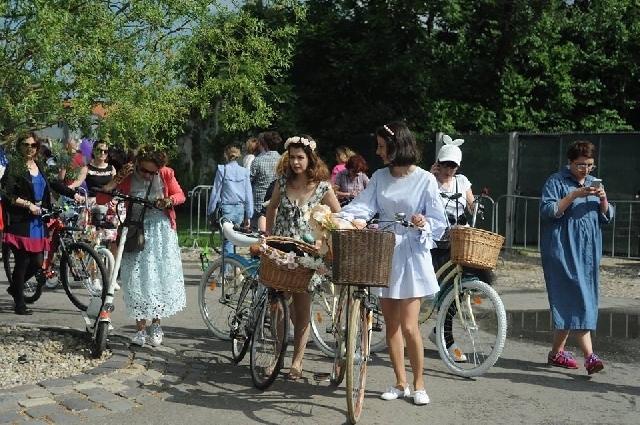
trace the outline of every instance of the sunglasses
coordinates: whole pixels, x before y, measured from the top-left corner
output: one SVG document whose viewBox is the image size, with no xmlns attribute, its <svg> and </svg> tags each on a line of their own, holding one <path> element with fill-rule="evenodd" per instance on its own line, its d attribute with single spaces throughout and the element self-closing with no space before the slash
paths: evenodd
<svg viewBox="0 0 640 425">
<path fill-rule="evenodd" d="M 453 169 L 458 167 L 458 166 L 455 162 L 451 161 L 446 161 L 442 162 L 439 162 L 438 165 L 442 167 L 447 168 Z"/>
<path fill-rule="evenodd" d="M 104 154 L 108 153 L 108 149 L 96 149 L 96 153 L 97 152 Z"/>
<path fill-rule="evenodd" d="M 23 146 L 27 148 L 37 148 L 37 143 L 23 143 L 22 147 Z"/>
<path fill-rule="evenodd" d="M 138 172 L 144 174 L 151 175 L 155 175 L 159 172 L 157 170 L 155 171 L 149 170 L 141 166 L 138 166 Z"/>
</svg>

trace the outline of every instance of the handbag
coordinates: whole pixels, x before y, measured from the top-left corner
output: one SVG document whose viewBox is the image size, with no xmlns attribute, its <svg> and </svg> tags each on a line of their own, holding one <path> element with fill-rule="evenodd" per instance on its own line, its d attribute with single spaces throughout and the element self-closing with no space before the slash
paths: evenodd
<svg viewBox="0 0 640 425">
<path fill-rule="evenodd" d="M 221 203 L 218 203 L 216 207 L 212 213 L 208 216 L 208 224 L 209 228 L 215 231 L 220 230 L 220 220 L 223 216 L 221 207 Z M 220 197 L 222 194 L 223 189 L 226 176 L 226 165 L 224 168 L 223 178 L 220 189 Z"/>
<path fill-rule="evenodd" d="M 144 234 L 144 218 L 147 208 L 145 204 L 138 220 L 131 220 L 132 214 L 133 203 L 131 203 L 127 212 L 127 219 L 118 228 L 116 242 L 119 245 L 124 226 L 127 228 L 127 232 L 126 239 L 124 243 L 124 252 L 131 253 L 141 252 L 145 247 L 146 242 Z M 153 181 L 151 180 L 144 199 L 147 199 L 149 195 Z"/>
</svg>

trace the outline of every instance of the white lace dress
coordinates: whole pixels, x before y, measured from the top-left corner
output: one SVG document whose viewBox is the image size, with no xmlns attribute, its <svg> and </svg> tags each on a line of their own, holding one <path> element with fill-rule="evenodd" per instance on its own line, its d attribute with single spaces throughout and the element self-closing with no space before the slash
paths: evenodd
<svg viewBox="0 0 640 425">
<path fill-rule="evenodd" d="M 184 309 L 186 305 L 186 297 L 184 283 L 184 277 L 178 240 L 177 232 L 171 228 L 169 219 L 164 212 L 156 209 L 148 209 L 145 214 L 144 223 L 144 232 L 146 241 L 144 250 L 138 253 L 123 253 L 120 274 L 123 285 L 124 299 L 128 317 L 138 319 L 165 318 L 171 316 Z M 148 184 L 134 175 L 131 187 L 131 195 L 143 197 L 147 194 Z M 157 175 L 154 179 L 149 199 L 154 199 L 162 194 L 163 186 L 161 181 Z M 133 216 L 138 217 L 138 211 L 133 210 Z"/>
</svg>

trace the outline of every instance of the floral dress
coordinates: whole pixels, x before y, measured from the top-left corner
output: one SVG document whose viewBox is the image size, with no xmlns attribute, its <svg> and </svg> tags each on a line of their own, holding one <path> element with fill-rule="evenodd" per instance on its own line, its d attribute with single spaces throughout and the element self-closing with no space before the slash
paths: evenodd
<svg viewBox="0 0 640 425">
<path fill-rule="evenodd" d="M 296 239 L 301 239 L 301 235 L 305 233 L 312 233 L 308 223 L 308 215 L 311 209 L 315 206 L 321 204 L 323 197 L 330 188 L 330 183 L 326 181 L 320 182 L 308 200 L 301 205 L 293 204 L 286 195 L 286 177 L 281 175 L 278 179 L 278 183 L 280 190 L 280 202 L 278 206 L 278 210 L 273 229 L 271 233 L 274 235 L 286 237 L 292 237 Z"/>
</svg>

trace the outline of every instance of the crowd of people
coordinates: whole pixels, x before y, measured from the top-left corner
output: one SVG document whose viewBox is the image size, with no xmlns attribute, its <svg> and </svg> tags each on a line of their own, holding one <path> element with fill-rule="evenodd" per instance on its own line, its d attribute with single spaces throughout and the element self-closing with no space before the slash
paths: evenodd
<svg viewBox="0 0 640 425">
<path fill-rule="evenodd" d="M 475 203 L 470 180 L 458 171 L 462 161 L 462 140 L 446 137 L 430 170 L 420 168 L 421 155 L 411 130 L 400 121 L 381 125 L 375 132 L 376 151 L 385 166 L 371 174 L 363 157 L 344 145 L 335 150 L 336 165 L 331 171 L 319 155 L 319 142 L 306 133 L 283 139 L 276 131 L 267 131 L 248 139 L 243 148 L 232 144 L 224 148 L 224 161 L 217 167 L 207 211 L 210 215 L 218 208 L 229 221 L 274 235 L 298 238 L 310 232 L 307 212 L 320 203 L 353 219 L 368 220 L 377 215 L 382 220 L 391 220 L 400 211 L 414 224 L 427 231 L 427 237 L 409 229 L 397 231 L 389 287 L 376 289 L 384 318 L 388 350 L 396 382 L 382 393 L 381 399 L 392 400 L 412 395 L 415 405 L 430 403 L 423 376 L 423 341 L 417 325 L 421 299 L 439 292 L 435 271 L 450 259 L 448 232 L 453 225 L 465 225 Z M 13 148 L 27 167 L 12 161 L 0 163 L 6 169 L 2 178 L 2 243 L 10 245 L 16 264 L 8 291 L 15 301 L 15 314 L 33 314 L 24 302 L 23 284 L 41 266 L 48 241 L 40 209 L 50 207 L 52 191 L 81 202 L 82 196 L 73 190 L 85 183 L 92 205 L 105 206 L 111 201 L 90 188 L 115 189 L 155 201 L 156 208 L 148 209 L 132 204 L 125 214 L 143 221 L 146 244 L 140 252 L 124 253 L 120 273 L 127 315 L 135 321 L 137 330 L 131 343 L 158 345 L 164 340 L 160 322 L 186 308 L 186 299 L 174 208 L 185 201 L 185 195 L 168 163 L 167 154 L 152 147 L 142 147 L 135 155 L 118 152 L 105 141 L 94 142 L 90 160 L 82 163 L 76 142 L 66 144 L 74 173 L 62 169 L 55 179 L 47 177 L 38 155 L 42 140 L 33 132 L 19 135 Z M 547 364 L 574 370 L 580 366 L 565 348 L 570 329 L 578 336 L 588 374 L 599 372 L 605 366 L 593 350 L 589 331 L 596 329 L 598 305 L 598 267 L 602 254 L 601 226 L 611 221 L 614 215 L 603 186 L 595 184 L 590 172 L 595 168 L 595 146 L 588 141 L 573 142 L 567 151 L 567 165 L 548 179 L 543 188 L 540 213 L 546 224 L 541 241 L 541 256 L 555 333 Z M 310 296 L 307 292 L 292 294 L 291 318 L 294 328 L 293 358 L 287 378 L 294 380 L 303 377 L 303 357 L 310 330 Z M 449 324 L 445 323 L 445 346 L 457 361 L 467 361 L 465 354 L 457 350 Z M 489 284 L 494 279 L 490 271 L 467 269 Z M 405 345 L 413 377 L 411 391 L 405 368 Z M 235 248 L 227 241 L 223 249 L 229 253 Z M 428 337 L 435 343 L 434 331 Z"/>
</svg>

